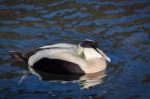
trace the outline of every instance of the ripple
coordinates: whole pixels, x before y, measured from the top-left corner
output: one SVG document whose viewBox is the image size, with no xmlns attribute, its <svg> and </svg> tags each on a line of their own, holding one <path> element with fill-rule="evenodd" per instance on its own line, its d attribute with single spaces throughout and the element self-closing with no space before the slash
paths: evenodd
<svg viewBox="0 0 150 99">
<path fill-rule="evenodd" d="M 48 7 L 58 6 L 62 4 L 63 4 L 69 0 L 65 0 L 63 1 L 55 2 L 48 5 Z"/>
<path fill-rule="evenodd" d="M 1 27 L 0 30 L 2 32 L 10 32 L 20 33 L 23 34 L 21 33 L 26 34 L 32 33 L 33 34 L 44 32 L 46 33 L 50 31 L 56 31 L 54 30 L 59 31 L 59 29 L 53 28 L 40 28 L 32 27 L 22 26 L 20 27 L 13 27 L 15 28 L 9 27 Z M 33 33 L 33 31 L 34 31 L 34 32 Z"/>
<path fill-rule="evenodd" d="M 150 15 L 148 14 L 140 15 L 142 14 L 133 14 L 135 15 L 125 16 L 119 18 L 109 19 L 99 19 L 94 21 L 95 24 L 98 25 L 108 24 L 111 25 L 122 24 L 134 21 L 135 20 L 143 18 L 147 18 L 150 17 Z"/>
<path fill-rule="evenodd" d="M 20 22 L 12 20 L 7 21 L 9 20 L 2 20 L 1 22 L 0 20 L 0 24 L 9 25 L 18 24 Z"/>
<path fill-rule="evenodd" d="M 150 53 L 150 16 L 149 11 L 150 0 L 136 0 L 132 1 L 128 0 L 126 1 L 118 0 L 108 1 L 102 0 L 98 1 L 94 0 L 77 0 L 73 1 L 67 0 L 56 1 L 48 0 L 44 1 L 40 0 L 16 0 L 12 2 L 11 0 L 0 0 L 0 46 L 0 72 L 1 70 L 0 77 L 0 98 L 38 98 L 74 98 L 72 99 L 81 98 L 86 99 L 99 98 L 118 99 L 122 98 L 122 95 L 125 99 L 132 98 L 140 98 L 149 99 L 149 91 L 150 87 L 149 82 L 150 69 L 149 65 Z M 51 44 L 61 42 L 78 43 L 85 38 L 89 38 L 97 41 L 100 46 L 111 58 L 112 62 L 108 64 L 107 73 L 109 74 L 103 79 L 103 83 L 100 83 L 101 79 L 90 76 L 96 80 L 85 79 L 85 76 L 81 79 L 77 81 L 70 81 L 66 82 L 57 80 L 51 81 L 38 80 L 36 75 L 32 75 L 28 76 L 20 85 L 18 83 L 22 75 L 24 70 L 28 70 L 25 65 L 19 64 L 11 64 L 11 60 L 7 52 L 14 49 L 24 51 L 41 46 L 48 44 Z M 82 88 L 92 84 L 96 84 L 88 88 Z"/>
<path fill-rule="evenodd" d="M 27 16 L 23 18 L 19 18 L 18 20 L 23 21 L 32 21 L 30 22 L 36 21 L 40 21 L 42 19 L 31 16 Z"/>
<path fill-rule="evenodd" d="M 62 16 L 67 13 L 67 14 L 70 13 L 74 12 L 74 10 L 72 9 L 62 9 L 64 10 L 55 11 L 48 14 L 43 15 L 42 17 L 45 18 L 52 18 L 59 15 L 60 16 Z"/>
<path fill-rule="evenodd" d="M 124 9 L 120 8 L 121 9 L 110 10 L 104 11 L 104 13 L 109 14 L 115 14 L 124 13 L 126 11 Z"/>
<path fill-rule="evenodd" d="M 68 16 L 65 16 L 62 18 L 66 19 L 70 19 L 79 18 L 83 18 L 90 17 L 92 15 L 87 13 L 85 13 L 77 12 L 73 14 Z"/>
<path fill-rule="evenodd" d="M 145 7 L 142 9 L 135 10 L 135 12 L 140 13 L 149 13 L 150 12 L 149 8 L 150 9 L 149 5 L 148 7 Z"/>
</svg>

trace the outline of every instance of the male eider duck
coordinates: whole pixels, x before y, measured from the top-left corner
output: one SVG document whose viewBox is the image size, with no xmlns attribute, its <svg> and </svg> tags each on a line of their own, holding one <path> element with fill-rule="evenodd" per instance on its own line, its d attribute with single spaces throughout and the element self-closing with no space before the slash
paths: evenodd
<svg viewBox="0 0 150 99">
<path fill-rule="evenodd" d="M 95 41 L 87 39 L 76 45 L 72 44 L 62 43 L 45 46 L 40 47 L 36 49 L 32 50 L 28 52 L 23 53 L 16 51 L 11 51 L 10 54 L 11 56 L 27 63 L 29 68 L 31 68 L 39 70 L 50 73 L 63 74 L 89 74 L 99 72 L 105 70 L 107 65 L 106 62 L 106 61 L 110 62 L 110 58 L 101 50 L 98 48 L 98 44 Z"/>
</svg>

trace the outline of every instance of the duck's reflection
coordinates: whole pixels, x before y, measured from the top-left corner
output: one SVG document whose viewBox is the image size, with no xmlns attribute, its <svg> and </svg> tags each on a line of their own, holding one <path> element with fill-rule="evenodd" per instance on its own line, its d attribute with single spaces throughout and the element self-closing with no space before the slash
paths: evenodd
<svg viewBox="0 0 150 99">
<path fill-rule="evenodd" d="M 74 75 L 58 74 L 54 74 L 41 71 L 33 69 L 33 68 L 28 67 L 29 69 L 29 71 L 25 72 L 23 76 L 21 78 L 19 82 L 19 84 L 23 82 L 28 76 L 29 74 L 33 74 L 37 76 L 39 79 L 39 80 L 50 81 L 62 81 L 63 83 L 65 82 L 67 83 L 69 81 L 73 82 L 78 83 L 81 85 L 81 88 L 89 88 L 93 86 L 95 86 L 102 83 L 104 79 L 105 75 L 106 77 L 107 75 L 106 71 L 102 71 L 97 73 L 82 75 Z"/>
<path fill-rule="evenodd" d="M 105 76 L 106 78 L 107 73 L 106 75 L 106 71 L 102 71 L 97 73 L 92 74 L 88 74 L 84 75 L 79 78 L 79 83 L 82 87 L 83 88 L 89 88 L 93 86 L 95 86 L 102 83 L 104 79 Z"/>
<path fill-rule="evenodd" d="M 51 81 L 62 81 L 63 83 L 66 82 L 66 83 L 71 81 L 72 82 L 79 83 L 81 86 L 81 88 L 89 88 L 93 86 L 95 86 L 102 83 L 105 76 L 107 75 L 105 71 L 102 71 L 97 73 L 82 75 L 74 75 L 58 74 L 54 74 L 41 71 L 33 69 L 34 68 L 28 68 L 30 69 L 30 73 L 34 74 L 35 75 L 40 79 L 38 80 Z M 24 77 L 22 80 L 23 82 Z"/>
</svg>

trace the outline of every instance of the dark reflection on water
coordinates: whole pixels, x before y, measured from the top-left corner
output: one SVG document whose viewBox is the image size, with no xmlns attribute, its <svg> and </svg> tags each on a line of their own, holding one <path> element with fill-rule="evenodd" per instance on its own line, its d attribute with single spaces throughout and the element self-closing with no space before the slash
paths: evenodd
<svg viewBox="0 0 150 99">
<path fill-rule="evenodd" d="M 30 67 L 30 71 L 26 71 L 22 77 L 21 78 L 19 82 L 19 84 L 23 83 L 27 77 L 30 75 L 28 74 L 33 74 L 37 76 L 40 79 L 38 80 L 48 81 L 53 82 L 51 81 L 65 83 L 71 82 L 78 83 L 81 85 L 81 89 L 89 89 L 89 88 L 97 85 L 102 83 L 102 82 L 104 78 L 104 76 L 105 78 L 107 74 L 106 71 L 102 71 L 97 73 L 82 75 L 75 75 L 59 74 L 53 74 L 37 70 L 35 70 L 31 68 Z"/>
<path fill-rule="evenodd" d="M 149 63 L 150 55 L 150 0 L 134 0 L 130 1 L 128 0 L 124 1 L 120 0 L 107 1 L 103 0 L 95 1 L 97 0 L 63 0 L 59 1 L 55 0 L 9 0 L 0 0 L 0 69 L 0 98 L 28 99 L 33 98 L 49 98 L 71 98 L 75 99 L 79 98 L 88 99 L 94 98 L 111 99 L 120 99 L 124 98 L 133 99 L 131 98 L 150 99 L 150 61 Z M 29 75 L 20 85 L 18 83 L 23 75 L 24 70 L 25 71 L 29 69 L 26 66 L 21 64 L 17 64 L 11 65 L 11 60 L 8 54 L 8 50 L 16 49 L 25 51 L 37 47 L 48 44 L 56 43 L 61 42 L 77 43 L 86 38 L 93 39 L 97 41 L 102 49 L 110 56 L 112 61 L 109 65 L 107 69 L 107 76 L 103 77 L 102 82 L 98 75 L 97 80 L 87 79 L 86 76 L 80 77 L 76 80 L 68 81 L 65 82 L 57 80 L 53 81 L 49 81 L 39 80 L 36 75 Z M 95 85 L 88 88 L 84 88 L 84 84 L 91 84 L 92 81 L 96 83 Z M 96 77 L 91 77 L 94 79 Z"/>
</svg>

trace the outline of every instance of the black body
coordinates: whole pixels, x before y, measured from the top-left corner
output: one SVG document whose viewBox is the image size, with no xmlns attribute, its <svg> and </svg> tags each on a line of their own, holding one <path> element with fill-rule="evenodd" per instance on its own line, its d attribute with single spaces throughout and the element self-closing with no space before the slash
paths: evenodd
<svg viewBox="0 0 150 99">
<path fill-rule="evenodd" d="M 84 72 L 80 67 L 79 65 L 74 63 L 58 59 L 53 59 L 43 58 L 41 59 L 35 63 L 34 64 L 32 67 L 32 68 L 42 71 L 50 73 L 65 74 L 84 74 Z"/>
</svg>

